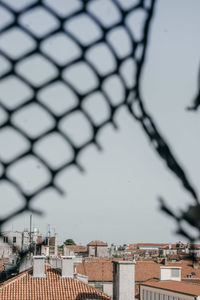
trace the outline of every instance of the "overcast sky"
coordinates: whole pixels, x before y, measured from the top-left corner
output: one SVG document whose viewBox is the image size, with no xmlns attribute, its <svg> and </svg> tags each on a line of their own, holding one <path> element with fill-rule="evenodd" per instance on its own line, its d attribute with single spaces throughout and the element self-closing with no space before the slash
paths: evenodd
<svg viewBox="0 0 200 300">
<path fill-rule="evenodd" d="M 158 158 L 137 122 L 130 117 L 126 109 L 122 108 L 117 112 L 116 121 L 120 130 L 115 130 L 109 125 L 104 128 L 99 136 L 99 141 L 103 148 L 103 152 L 99 152 L 94 146 L 89 147 L 81 154 L 80 161 L 86 171 L 83 175 L 74 167 L 69 168 L 58 177 L 57 182 L 66 192 L 66 196 L 60 196 L 54 191 L 48 191 L 35 200 L 33 206 L 44 211 L 43 217 L 33 216 L 34 225 L 43 233 L 47 233 L 47 223 L 51 226 L 52 232 L 58 232 L 60 242 L 68 238 L 72 238 L 78 243 L 85 244 L 92 240 L 100 239 L 106 242 L 120 244 L 138 242 L 171 242 L 181 239 L 174 232 L 176 227 L 174 223 L 159 211 L 158 196 L 163 196 L 172 207 L 178 210 L 185 208 L 192 200 L 171 172 L 167 170 L 163 162 Z M 197 75 L 198 71 L 200 42 L 199 35 L 200 21 L 199 17 L 200 7 L 200 0 L 158 0 L 155 17 L 153 21 L 147 58 L 142 79 L 142 93 L 147 107 L 153 116 L 159 128 L 171 146 L 177 158 L 181 162 L 198 191 L 200 176 L 199 160 L 200 146 L 199 140 L 200 124 L 199 113 L 192 113 L 184 110 L 191 102 L 197 91 Z M 20 205 L 21 201 L 14 191 L 10 190 L 5 184 L 1 184 L 1 215 Z M 27 213 L 15 218 L 5 226 L 5 230 L 22 230 L 29 226 L 29 214 Z M 61 160 L 57 163 L 62 163 L 62 158 L 67 154 L 57 148 Z M 14 138 L 9 147 L 4 145 L 6 150 L 15 147 Z M 33 119 L 37 118 L 37 111 L 30 113 Z M 32 180 L 32 174 L 25 174 L 25 176 Z M 34 184 L 37 180 L 37 171 L 34 175 Z M 6 141 L 7 137 L 1 137 L 2 141 Z M 98 109 L 97 116 L 102 111 Z M 82 137 L 86 132 L 81 132 Z M 41 116 L 42 121 L 45 116 Z"/>
</svg>

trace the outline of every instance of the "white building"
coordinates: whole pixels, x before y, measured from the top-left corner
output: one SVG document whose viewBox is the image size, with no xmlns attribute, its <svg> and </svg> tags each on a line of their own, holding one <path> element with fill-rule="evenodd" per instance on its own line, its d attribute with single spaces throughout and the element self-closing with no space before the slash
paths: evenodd
<svg viewBox="0 0 200 300">
<path fill-rule="evenodd" d="M 181 267 L 160 267 L 160 280 L 150 280 L 141 284 L 140 285 L 140 300 L 148 300 L 152 299 L 163 300 L 194 300 L 200 300 L 200 285 L 185 282 L 181 282 Z"/>
</svg>

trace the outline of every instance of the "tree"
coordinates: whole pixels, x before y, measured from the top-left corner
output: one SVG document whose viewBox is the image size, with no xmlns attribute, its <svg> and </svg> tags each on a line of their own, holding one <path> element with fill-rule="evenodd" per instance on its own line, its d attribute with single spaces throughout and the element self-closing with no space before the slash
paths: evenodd
<svg viewBox="0 0 200 300">
<path fill-rule="evenodd" d="M 65 239 L 67 240 L 63 243 L 66 245 L 76 245 L 76 244 L 73 239 Z"/>
<path fill-rule="evenodd" d="M 117 254 L 113 254 L 112 257 L 115 258 L 121 258 L 121 256 Z"/>
</svg>

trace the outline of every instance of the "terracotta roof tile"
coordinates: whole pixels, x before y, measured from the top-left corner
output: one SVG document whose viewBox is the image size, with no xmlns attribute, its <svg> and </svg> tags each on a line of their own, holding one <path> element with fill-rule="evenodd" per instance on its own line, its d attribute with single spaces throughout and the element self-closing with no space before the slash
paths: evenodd
<svg viewBox="0 0 200 300">
<path fill-rule="evenodd" d="M 87 252 L 87 246 L 73 245 L 65 245 L 65 247 L 75 252 L 79 252 L 77 253 L 83 252 Z"/>
<path fill-rule="evenodd" d="M 200 285 L 188 283 L 175 281 L 154 281 L 151 281 L 140 284 L 146 286 L 154 287 L 167 290 L 169 291 L 173 291 L 190 295 L 199 296 L 200 296 Z"/>
<path fill-rule="evenodd" d="M 105 258 L 97 259 L 95 258 L 91 259 L 85 258 L 87 259 L 83 259 L 82 263 L 77 266 L 77 272 L 84 275 L 88 276 L 88 281 L 107 281 L 112 282 L 113 278 L 113 267 L 112 260 L 114 259 L 109 259 Z"/>
<path fill-rule="evenodd" d="M 91 242 L 86 245 L 88 246 L 108 246 L 108 244 L 102 241 L 98 240 L 93 240 L 95 241 L 91 241 Z"/>
<path fill-rule="evenodd" d="M 102 281 L 102 277 L 104 281 L 112 281 L 113 277 L 113 266 L 112 264 L 113 258 L 83 258 L 82 263 L 77 266 L 77 272 L 84 275 L 88 276 L 88 281 Z M 151 260 L 137 260 L 135 266 L 135 282 L 143 282 L 153 278 L 159 278 L 160 274 L 160 267 L 164 265 L 160 264 Z M 174 266 L 181 267 L 181 279 L 187 278 L 187 276 L 193 272 L 191 279 L 200 279 L 200 267 L 198 264 L 196 268 L 193 268 L 193 265 L 191 261 L 187 261 L 183 260 L 183 261 L 172 263 L 168 262 L 166 266 Z M 115 260 L 120 260 L 119 258 Z"/>
<path fill-rule="evenodd" d="M 107 300 L 112 298 L 109 296 L 82 282 L 75 279 L 65 278 L 61 278 L 59 272 L 52 268 L 49 265 L 46 269 L 46 278 L 33 278 L 30 271 L 27 271 L 3 283 L 0 287 L 0 299 L 3 300 L 53 300 L 57 299 L 62 300 L 73 300 L 92 299 L 98 299 Z"/>
<path fill-rule="evenodd" d="M 131 249 L 131 250 L 138 249 L 141 247 L 156 247 L 160 248 L 168 246 L 168 244 L 160 243 L 136 243 L 134 244 L 129 244 L 126 246 L 126 250 Z"/>
</svg>

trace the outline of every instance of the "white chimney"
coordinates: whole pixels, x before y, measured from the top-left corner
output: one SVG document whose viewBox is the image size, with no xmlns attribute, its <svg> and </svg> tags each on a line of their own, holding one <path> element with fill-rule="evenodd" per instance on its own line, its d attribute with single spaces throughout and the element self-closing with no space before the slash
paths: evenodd
<svg viewBox="0 0 200 300">
<path fill-rule="evenodd" d="M 46 277 L 45 272 L 45 256 L 34 256 L 33 259 L 33 277 L 38 278 L 44 278 Z"/>
<path fill-rule="evenodd" d="M 160 281 L 166 281 L 170 280 L 177 281 L 181 281 L 181 267 L 176 267 L 170 266 L 168 267 L 160 267 Z"/>
<path fill-rule="evenodd" d="M 76 257 L 72 256 L 62 256 L 61 270 L 62 278 L 71 278 L 73 277 L 74 269 L 74 258 Z"/>
<path fill-rule="evenodd" d="M 134 300 L 135 298 L 135 261 L 113 261 L 113 300 Z"/>
</svg>

